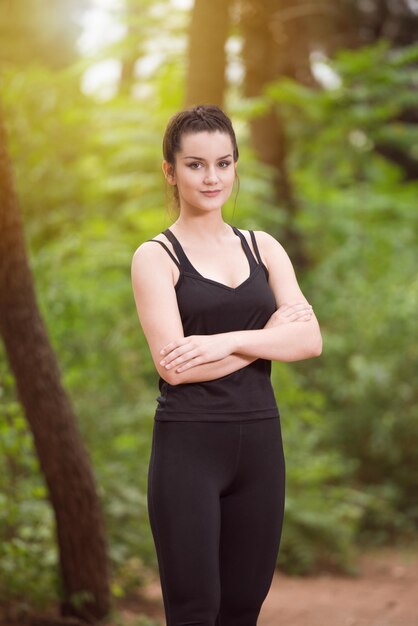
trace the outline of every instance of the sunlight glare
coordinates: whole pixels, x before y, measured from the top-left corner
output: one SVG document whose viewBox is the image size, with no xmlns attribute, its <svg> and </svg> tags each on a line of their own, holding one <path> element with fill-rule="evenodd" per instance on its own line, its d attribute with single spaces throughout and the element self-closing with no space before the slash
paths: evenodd
<svg viewBox="0 0 418 626">
<path fill-rule="evenodd" d="M 118 15 L 122 6 L 120 0 L 95 0 L 93 6 L 82 14 L 81 23 L 83 31 L 78 40 L 77 44 L 81 53 L 87 55 L 94 54 L 104 47 L 121 39 L 125 35 L 126 27 L 118 21 Z"/>
</svg>

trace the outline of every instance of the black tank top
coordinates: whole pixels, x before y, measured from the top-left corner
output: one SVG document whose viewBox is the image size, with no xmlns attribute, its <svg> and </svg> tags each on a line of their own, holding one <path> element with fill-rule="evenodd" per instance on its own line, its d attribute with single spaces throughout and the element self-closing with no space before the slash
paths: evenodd
<svg viewBox="0 0 418 626">
<path fill-rule="evenodd" d="M 185 336 L 196 334 L 210 334 L 263 328 L 276 308 L 275 296 L 268 283 L 268 271 L 261 259 L 253 230 L 249 231 L 257 257 L 257 262 L 243 234 L 235 227 L 230 225 L 234 232 L 241 240 L 241 244 L 248 260 L 250 272 L 248 278 L 235 288 L 202 276 L 191 264 L 174 234 L 168 228 L 162 232 L 172 244 L 178 260 L 172 253 L 166 244 L 158 240 L 150 239 L 162 245 L 179 268 L 180 275 L 175 287 L 178 305 Z M 213 380 L 172 385 L 159 377 L 159 395 L 156 399 L 158 403 L 154 419 L 164 421 L 250 421 L 278 416 L 279 412 L 271 382 L 271 361 L 261 358 L 238 370 Z"/>
</svg>

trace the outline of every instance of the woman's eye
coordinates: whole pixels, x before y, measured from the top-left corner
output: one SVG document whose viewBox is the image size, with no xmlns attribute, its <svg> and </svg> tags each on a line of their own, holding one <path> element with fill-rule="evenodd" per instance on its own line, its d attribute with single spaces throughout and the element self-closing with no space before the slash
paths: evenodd
<svg viewBox="0 0 418 626">
<path fill-rule="evenodd" d="M 191 162 L 193 163 L 189 163 L 187 166 L 192 169 L 198 169 L 203 165 L 199 162 Z M 219 166 L 223 169 L 227 168 L 230 164 L 230 162 L 228 161 L 221 161 L 220 163 L 219 161 Z"/>
</svg>

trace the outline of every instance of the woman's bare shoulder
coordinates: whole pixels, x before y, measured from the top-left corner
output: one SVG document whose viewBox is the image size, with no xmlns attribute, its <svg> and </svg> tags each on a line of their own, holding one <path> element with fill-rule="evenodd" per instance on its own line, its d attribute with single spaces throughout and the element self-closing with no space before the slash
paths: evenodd
<svg viewBox="0 0 418 626">
<path fill-rule="evenodd" d="M 144 280 L 147 282 L 151 276 L 153 280 L 164 281 L 168 278 L 174 286 L 179 277 L 179 270 L 163 246 L 153 241 L 147 239 L 140 244 L 133 253 L 131 264 L 131 271 L 132 277 L 136 280 Z M 163 242 L 171 252 L 173 255 L 174 251 L 171 245 L 165 237 L 160 233 L 151 239 Z"/>
<path fill-rule="evenodd" d="M 259 239 L 260 240 L 266 240 L 270 241 L 275 238 L 269 233 L 267 231 L 251 229 L 255 236 L 258 244 Z M 250 232 L 249 228 L 248 230 L 238 228 L 239 231 L 248 239 L 250 239 Z"/>
<path fill-rule="evenodd" d="M 134 257 L 137 253 L 142 254 L 144 250 L 149 250 L 158 249 L 162 246 L 155 246 L 154 243 L 155 240 L 164 242 L 166 244 L 167 240 L 160 232 L 156 235 L 152 236 L 145 240 L 140 243 L 134 251 L 133 253 Z"/>
<path fill-rule="evenodd" d="M 256 241 L 257 246 L 260 253 L 261 258 L 264 264 L 268 267 L 268 262 L 269 250 L 276 245 L 282 247 L 280 243 L 270 234 L 266 231 L 260 230 L 254 230 L 252 228 Z M 249 245 L 255 256 L 255 252 L 251 236 L 250 235 L 250 230 L 238 229 L 246 238 Z"/>
<path fill-rule="evenodd" d="M 132 261 L 143 260 L 161 261 L 162 264 L 168 264 L 166 259 L 170 260 L 166 250 L 161 244 L 156 244 L 156 242 L 162 242 L 173 253 L 174 251 L 171 242 L 161 233 L 158 234 L 140 243 L 133 253 Z"/>
</svg>

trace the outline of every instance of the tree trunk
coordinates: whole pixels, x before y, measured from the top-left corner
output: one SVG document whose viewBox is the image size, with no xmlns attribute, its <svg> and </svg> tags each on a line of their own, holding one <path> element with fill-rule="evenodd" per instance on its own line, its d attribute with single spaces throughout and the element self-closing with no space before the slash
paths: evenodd
<svg viewBox="0 0 418 626">
<path fill-rule="evenodd" d="M 121 56 L 121 70 L 118 89 L 119 94 L 130 96 L 135 82 L 135 68 L 136 64 L 144 55 L 144 43 L 146 40 L 146 30 L 148 25 L 149 15 L 149 0 L 125 0 L 123 7 L 123 16 L 126 27 L 126 34 L 124 38 Z"/>
<path fill-rule="evenodd" d="M 245 69 L 244 93 L 246 97 L 260 96 L 266 84 L 283 76 L 291 76 L 299 81 L 312 86 L 314 82 L 310 69 L 305 32 L 301 24 L 290 33 L 285 11 L 287 6 L 289 11 L 296 9 L 290 1 L 266 0 L 260 3 L 256 0 L 241 0 L 241 29 L 244 37 L 243 58 Z M 278 235 L 298 269 L 304 269 L 309 263 L 300 235 L 295 225 L 295 219 L 299 208 L 292 186 L 287 167 L 288 146 L 284 123 L 277 106 L 273 106 L 265 115 L 253 119 L 250 123 L 251 137 L 253 145 L 261 161 L 273 167 L 276 173 L 274 183 L 277 204 L 283 208 L 287 215 L 286 225 Z"/>
<path fill-rule="evenodd" d="M 225 73 L 226 59 L 225 46 L 228 35 L 230 19 L 229 14 L 230 0 L 195 0 L 191 21 L 189 36 L 188 59 L 188 69 L 186 81 L 186 89 L 185 106 L 193 106 L 199 104 L 215 104 L 222 107 L 223 105 L 226 80 Z"/>
<path fill-rule="evenodd" d="M 38 307 L 25 246 L 23 226 L 6 146 L 6 134 L 0 114 L 0 329 L 10 366 L 16 380 L 17 392 L 33 435 L 34 443 L 54 511 L 63 589 L 61 601 L 61 614 L 76 616 L 90 622 L 107 615 L 110 607 L 109 568 L 106 551 L 105 531 L 88 455 L 83 445 L 70 402 L 61 384 L 59 367 L 52 349 Z M 92 594 L 85 603 L 73 604 L 72 600 L 80 599 L 81 592 Z"/>
</svg>

